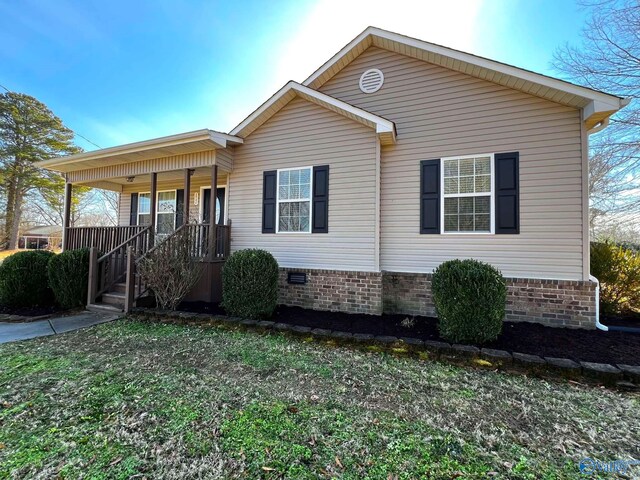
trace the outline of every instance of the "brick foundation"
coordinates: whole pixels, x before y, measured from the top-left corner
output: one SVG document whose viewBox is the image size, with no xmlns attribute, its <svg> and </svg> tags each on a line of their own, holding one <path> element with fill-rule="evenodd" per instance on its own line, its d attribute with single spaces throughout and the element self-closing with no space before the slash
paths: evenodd
<svg viewBox="0 0 640 480">
<path fill-rule="evenodd" d="M 395 313 L 436 316 L 431 294 L 431 274 L 387 272 L 381 273 L 307 269 L 281 268 L 279 280 L 279 304 L 321 310 L 372 314 Z M 595 284 L 591 282 L 572 281 L 507 278 L 507 292 L 506 321 L 528 321 L 554 327 L 595 328 Z M 307 274 L 307 283 L 300 285 L 286 283 L 288 272 L 303 272 Z"/>
<path fill-rule="evenodd" d="M 290 306 L 296 306 L 318 310 L 341 311 L 351 313 L 361 313 L 378 315 L 382 314 L 382 274 L 373 272 L 353 272 L 349 271 L 281 268 L 279 280 L 279 303 Z M 288 272 L 303 272 L 307 274 L 307 283 L 299 285 L 286 283 Z"/>
<path fill-rule="evenodd" d="M 507 278 L 507 292 L 506 321 L 529 321 L 555 327 L 588 328 L 595 329 L 595 286 L 594 282 Z M 383 289 L 383 313 L 400 313 L 412 315 L 421 315 L 436 316 L 431 294 L 431 274 L 384 272 L 382 277 Z"/>
</svg>

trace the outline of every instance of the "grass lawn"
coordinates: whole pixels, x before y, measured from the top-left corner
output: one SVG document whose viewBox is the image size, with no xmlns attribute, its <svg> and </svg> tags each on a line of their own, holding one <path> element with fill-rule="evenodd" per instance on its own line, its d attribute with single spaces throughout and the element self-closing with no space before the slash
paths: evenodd
<svg viewBox="0 0 640 480">
<path fill-rule="evenodd" d="M 13 249 L 15 250 L 1 250 L 0 253 L 0 262 L 10 256 L 20 251 L 25 251 L 23 250 L 17 250 Z"/>
<path fill-rule="evenodd" d="M 124 320 L 73 333 L 0 346 L 0 478 L 341 478 L 345 479 L 456 478 L 581 478 L 577 464 L 584 456 L 604 460 L 640 458 L 640 396 L 590 387 L 549 382 L 521 376 L 482 371 L 293 339 L 278 334 L 142 323 Z"/>
</svg>

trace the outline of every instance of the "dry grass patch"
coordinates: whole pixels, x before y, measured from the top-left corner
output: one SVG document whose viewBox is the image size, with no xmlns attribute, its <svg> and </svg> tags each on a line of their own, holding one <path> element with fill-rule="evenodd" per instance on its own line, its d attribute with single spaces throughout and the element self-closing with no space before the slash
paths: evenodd
<svg viewBox="0 0 640 480">
<path fill-rule="evenodd" d="M 0 478 L 143 478 L 441 478 L 578 478 L 578 461 L 587 456 L 604 459 L 640 457 L 639 399 L 636 395 L 478 370 L 303 341 L 276 334 L 120 321 L 69 334 L 0 346 Z"/>
</svg>

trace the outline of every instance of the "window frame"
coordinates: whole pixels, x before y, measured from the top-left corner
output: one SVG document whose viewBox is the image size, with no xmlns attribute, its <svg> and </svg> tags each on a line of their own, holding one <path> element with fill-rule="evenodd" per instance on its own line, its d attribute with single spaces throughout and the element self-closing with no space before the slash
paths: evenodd
<svg viewBox="0 0 640 480">
<path fill-rule="evenodd" d="M 485 153 L 483 154 L 462 155 L 456 156 L 442 157 L 440 160 L 440 199 L 441 201 L 440 214 L 441 235 L 495 235 L 495 153 Z M 489 157 L 490 161 L 490 190 L 489 195 L 485 194 L 472 193 L 456 194 L 445 194 L 445 170 L 444 165 L 446 160 L 458 160 L 479 158 L 481 157 Z M 490 196 L 490 210 L 489 208 L 490 219 L 489 223 L 490 227 L 490 231 L 445 231 L 445 198 L 479 197 L 480 196 Z"/>
<path fill-rule="evenodd" d="M 173 227 L 175 232 L 176 225 L 177 209 L 177 189 L 169 189 L 165 190 L 156 190 L 156 197 L 155 201 L 156 205 L 155 220 L 155 226 L 157 230 L 158 218 L 158 203 L 159 193 L 174 192 L 175 200 L 175 206 Z M 151 191 L 145 191 L 143 192 L 138 192 L 137 218 L 137 225 L 141 225 L 140 220 L 140 215 L 150 215 L 150 213 L 140 213 L 140 201 L 141 195 L 147 194 L 150 196 Z"/>
<path fill-rule="evenodd" d="M 276 229 L 275 234 L 312 234 L 313 214 L 313 166 L 303 166 L 301 167 L 295 167 L 276 169 Z M 310 183 L 309 196 L 308 200 L 281 200 L 280 197 L 280 185 L 279 181 L 280 177 L 280 172 L 298 170 L 304 170 L 307 169 L 310 171 Z M 308 201 L 309 205 L 309 226 L 307 231 L 280 231 L 279 220 L 280 203 L 287 203 L 302 202 L 304 201 Z"/>
</svg>

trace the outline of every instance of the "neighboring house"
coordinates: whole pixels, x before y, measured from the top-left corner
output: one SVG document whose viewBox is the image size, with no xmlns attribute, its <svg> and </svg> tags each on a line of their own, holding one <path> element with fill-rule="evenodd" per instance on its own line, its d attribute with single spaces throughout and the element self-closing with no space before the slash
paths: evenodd
<svg viewBox="0 0 640 480">
<path fill-rule="evenodd" d="M 22 232 L 18 240 L 18 249 L 59 249 L 62 245 L 62 227 L 57 225 L 50 225 L 48 226 L 38 226 L 32 227 Z"/>
<path fill-rule="evenodd" d="M 595 322 L 595 285 L 589 278 L 587 135 L 605 127 L 610 116 L 629 102 L 624 99 L 452 49 L 369 27 L 301 84 L 289 82 L 228 134 L 203 130 L 45 161 L 41 165 L 66 175 L 68 196 L 74 183 L 121 192 L 119 229 L 66 229 L 65 248 L 93 245 L 105 251 L 135 234 L 139 252 L 140 237 L 167 237 L 187 219 L 205 224 L 184 227 L 209 238 L 208 271 L 193 299 L 216 300 L 219 296 L 219 268 L 229 251 L 255 247 L 271 251 L 281 266 L 280 303 L 320 309 L 377 314 L 388 312 L 434 315 L 429 285 L 432 271 L 444 260 L 473 257 L 498 267 L 509 281 L 507 319 L 536 321 L 551 325 L 593 327 Z M 92 294 L 113 301 L 108 292 L 116 287 L 96 279 Z M 137 294 L 129 289 L 128 308 Z M 217 227 L 207 226 L 214 217 Z"/>
</svg>

